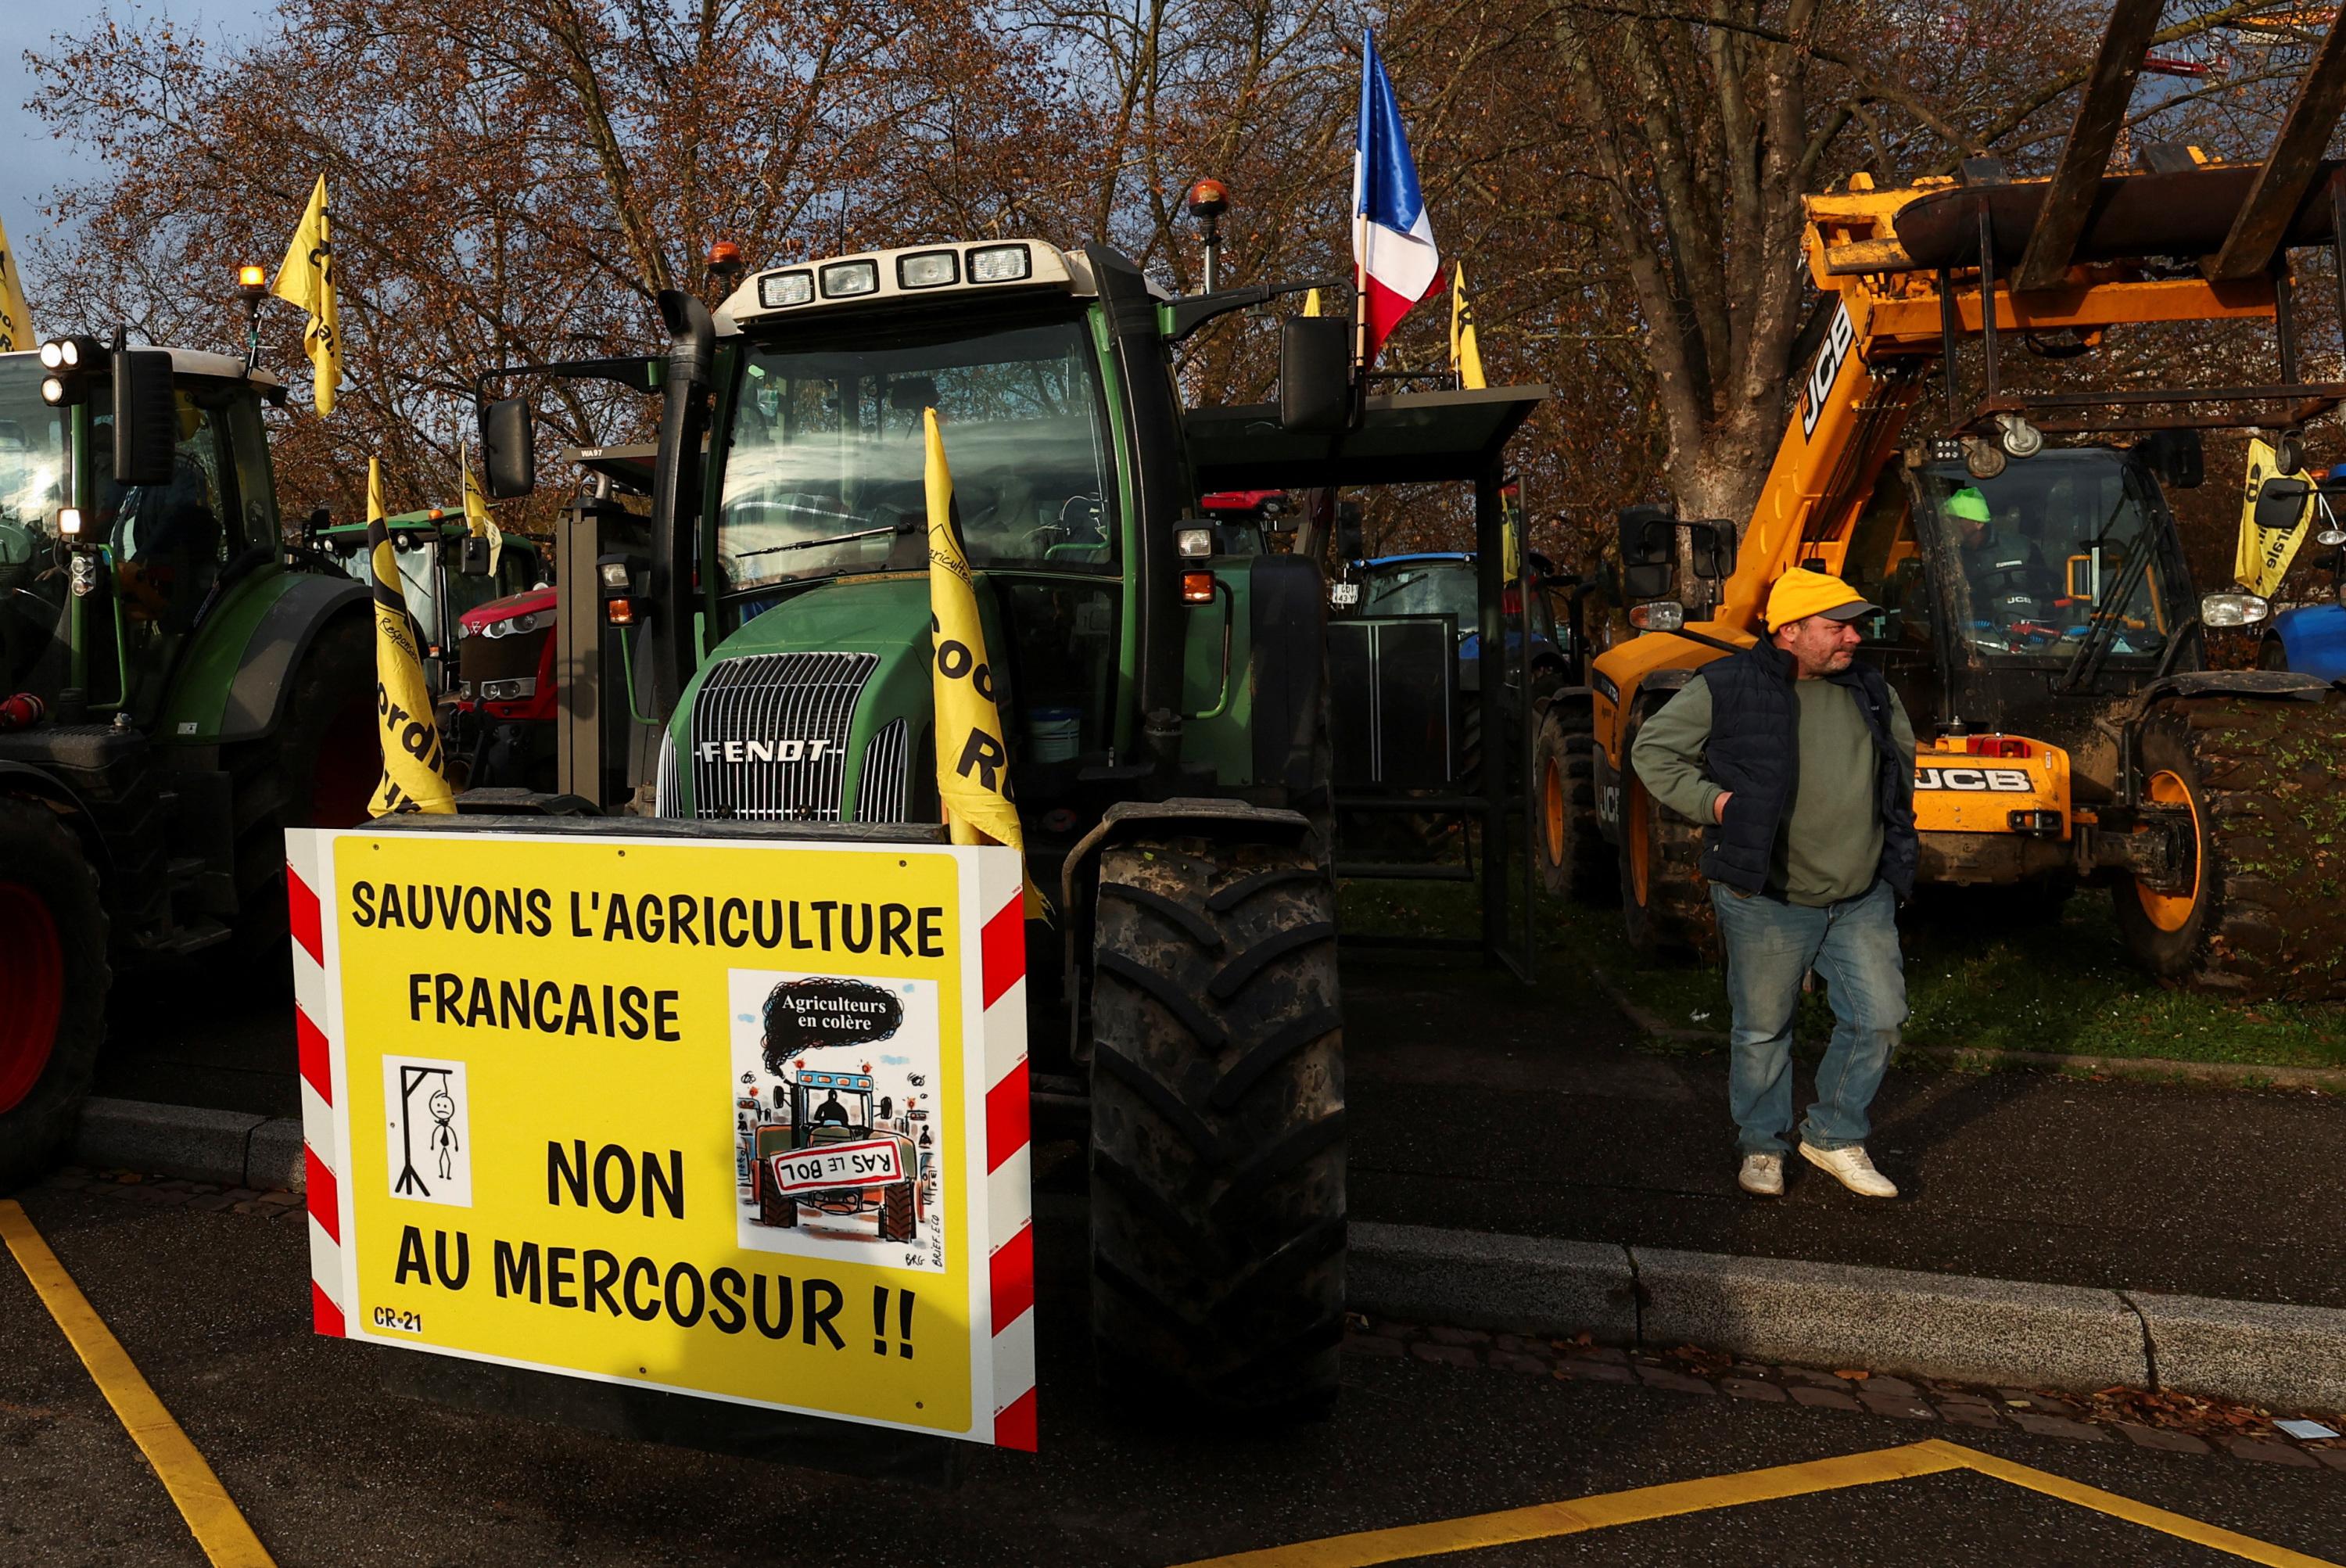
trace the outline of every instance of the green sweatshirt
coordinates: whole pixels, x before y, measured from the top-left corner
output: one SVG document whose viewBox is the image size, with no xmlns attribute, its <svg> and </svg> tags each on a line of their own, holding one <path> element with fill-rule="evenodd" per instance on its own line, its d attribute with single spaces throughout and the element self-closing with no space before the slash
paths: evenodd
<svg viewBox="0 0 2346 1568">
<path fill-rule="evenodd" d="M 1875 879 L 1885 837 L 1874 799 L 1875 751 L 1854 691 L 1827 679 L 1804 679 L 1794 682 L 1799 708 L 1799 765 L 1796 795 L 1776 843 L 1768 889 L 1797 905 L 1821 907 L 1865 893 Z M 1698 675 L 1642 726 L 1629 759 L 1635 773 L 1657 799 L 1698 823 L 1713 825 L 1722 788 L 1702 770 L 1712 717 L 1712 695 L 1706 680 Z M 1911 778 L 1915 744 L 1908 716 L 1892 694 L 1892 736 Z"/>
</svg>

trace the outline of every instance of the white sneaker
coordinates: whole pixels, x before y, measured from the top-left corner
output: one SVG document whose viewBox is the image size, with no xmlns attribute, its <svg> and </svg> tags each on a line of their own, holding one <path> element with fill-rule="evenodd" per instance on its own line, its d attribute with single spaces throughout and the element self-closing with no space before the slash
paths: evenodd
<svg viewBox="0 0 2346 1568">
<path fill-rule="evenodd" d="M 1739 1186 L 1746 1192 L 1761 1196 L 1780 1196 L 1784 1191 L 1783 1157 L 1780 1154 L 1760 1153 L 1749 1153 L 1743 1157 L 1738 1177 Z"/>
<path fill-rule="evenodd" d="M 1798 1149 L 1804 1159 L 1834 1176 L 1851 1191 L 1868 1197 L 1894 1198 L 1899 1195 L 1896 1186 L 1874 1167 L 1862 1145 L 1853 1145 L 1836 1150 L 1821 1150 L 1802 1141 Z"/>
</svg>

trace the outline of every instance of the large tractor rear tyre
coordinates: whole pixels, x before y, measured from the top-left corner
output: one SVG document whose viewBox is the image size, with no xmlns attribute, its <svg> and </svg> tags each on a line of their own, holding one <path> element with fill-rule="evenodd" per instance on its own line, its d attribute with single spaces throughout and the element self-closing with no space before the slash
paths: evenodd
<svg viewBox="0 0 2346 1568">
<path fill-rule="evenodd" d="M 1607 906 L 1617 900 L 1620 887 L 1618 855 L 1605 840 L 1596 816 L 1593 716 L 1586 704 L 1561 699 L 1549 703 L 1538 729 L 1533 759 L 1536 831 L 1533 849 L 1545 891 L 1589 906 Z"/>
<path fill-rule="evenodd" d="M 68 1145 L 90 1087 L 104 1030 L 108 984 L 107 925 L 97 875 L 73 833 L 45 803 L 21 799 L 0 799 L 0 952 L 6 993 L 0 997 L 0 1193 L 15 1190 L 45 1171 Z"/>
<path fill-rule="evenodd" d="M 283 719 L 269 738 L 228 748 L 224 760 L 233 780 L 236 880 L 239 907 L 229 952 L 246 978 L 282 989 L 291 983 L 284 831 L 294 827 L 350 827 L 364 821 L 382 770 L 373 709 L 375 682 L 372 627 L 366 617 L 345 615 L 321 630 L 296 669 Z"/>
<path fill-rule="evenodd" d="M 2232 696 L 2168 698 L 2153 706 L 2138 729 L 2136 751 L 2151 803 L 2190 808 L 2192 870 L 2178 888 L 2163 890 L 2128 880 L 2113 889 L 2117 922 L 2132 956 L 2157 975 L 2245 1000 L 2346 1001 L 2346 966 L 2339 959 L 2346 927 L 2346 696 L 2332 690 L 2317 702 Z"/>
<path fill-rule="evenodd" d="M 1111 1396 L 1201 1415 L 1306 1415 L 1327 1410 L 1337 1393 L 1344 1295 L 1345 1113 L 1333 885 L 1305 846 L 1226 842 L 1188 835 L 1112 844 L 1101 853 L 1096 934 L 1091 1081 L 1092 1324 L 1098 1379 Z"/>
<path fill-rule="evenodd" d="M 1698 870 L 1702 844 L 1700 828 L 1660 804 L 1631 773 L 1622 777 L 1618 876 L 1626 934 L 1633 949 L 1646 957 L 1691 957 L 1708 962 L 1718 960 L 1719 943 L 1707 881 Z"/>
</svg>

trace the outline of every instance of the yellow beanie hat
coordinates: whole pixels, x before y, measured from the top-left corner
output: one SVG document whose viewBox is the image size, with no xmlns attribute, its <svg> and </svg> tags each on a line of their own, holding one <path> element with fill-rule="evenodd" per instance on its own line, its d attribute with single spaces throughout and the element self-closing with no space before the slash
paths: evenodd
<svg viewBox="0 0 2346 1568">
<path fill-rule="evenodd" d="M 1772 586 L 1767 603 L 1765 619 L 1770 633 L 1810 616 L 1825 615 L 1835 620 L 1846 622 L 1881 611 L 1837 577 L 1802 566 L 1783 572 Z"/>
</svg>

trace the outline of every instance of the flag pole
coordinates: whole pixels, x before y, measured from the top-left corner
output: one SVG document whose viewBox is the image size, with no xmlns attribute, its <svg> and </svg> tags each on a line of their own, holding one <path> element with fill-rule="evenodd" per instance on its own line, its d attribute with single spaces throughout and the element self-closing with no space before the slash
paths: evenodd
<svg viewBox="0 0 2346 1568">
<path fill-rule="evenodd" d="M 1354 331 L 1353 361 L 1354 372 L 1353 425 L 1357 428 L 1364 423 L 1368 387 L 1369 355 L 1366 309 L 1366 274 L 1365 266 L 1368 219 L 1364 212 L 1354 213 L 1353 249 L 1355 258 Z"/>
</svg>

